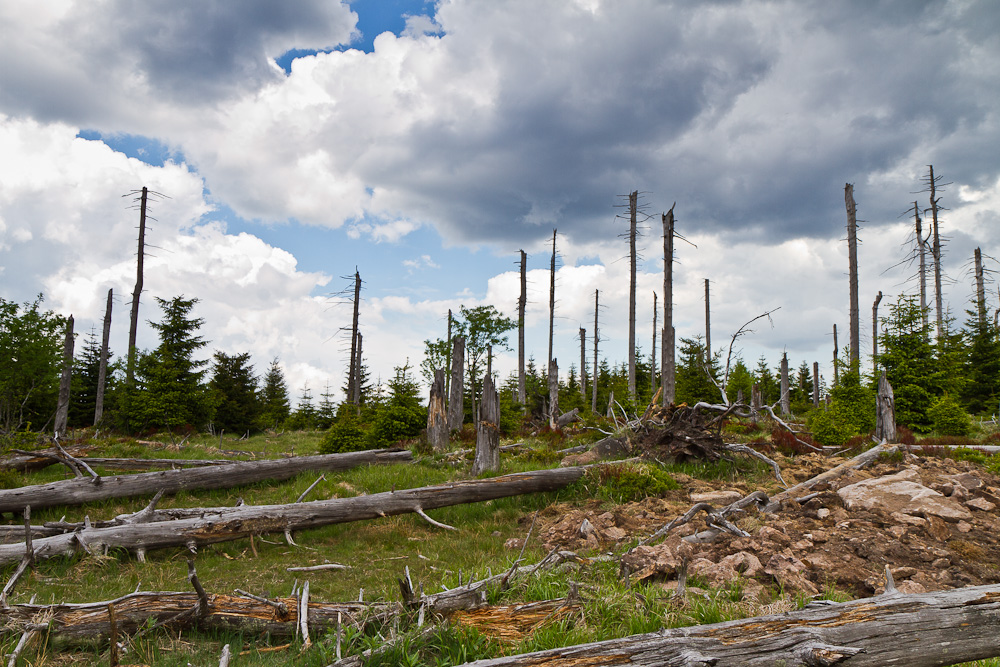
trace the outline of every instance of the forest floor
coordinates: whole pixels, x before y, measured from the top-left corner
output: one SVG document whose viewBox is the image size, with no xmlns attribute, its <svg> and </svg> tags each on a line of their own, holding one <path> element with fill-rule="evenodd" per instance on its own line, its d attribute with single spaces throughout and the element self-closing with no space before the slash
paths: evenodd
<svg viewBox="0 0 1000 667">
<path fill-rule="evenodd" d="M 747 536 L 722 533 L 709 542 L 693 539 L 707 529 L 704 513 L 645 546 L 638 543 L 701 501 L 718 508 L 758 490 L 772 496 L 783 489 L 767 465 L 738 453 L 715 461 L 648 461 L 592 467 L 583 479 L 563 490 L 433 510 L 434 520 L 457 527 L 456 534 L 409 514 L 297 532 L 294 546 L 273 535 L 202 547 L 196 557 L 199 578 L 209 593 L 231 593 L 237 587 L 265 597 L 285 596 L 309 577 L 312 600 L 400 602 L 399 578 L 408 576 L 428 594 L 505 571 L 514 563 L 537 564 L 554 550 L 574 552 L 562 565 L 515 579 L 509 588 L 489 590 L 487 607 L 419 627 L 416 613 L 401 614 L 390 625 L 374 623 L 345 630 L 340 643 L 345 656 L 391 644 L 391 649 L 370 659 L 367 664 L 440 666 L 681 626 L 788 611 L 819 598 L 841 601 L 883 593 L 887 568 L 899 592 L 914 593 L 1000 582 L 1000 458 L 972 450 L 947 451 L 937 448 L 882 456 L 875 464 L 811 489 L 807 502 L 786 501 L 772 514 L 750 509 L 732 520 Z M 91 602 L 112 599 L 135 591 L 188 591 L 185 548 L 152 551 L 143 563 L 124 550 L 103 556 L 63 557 L 43 561 L 14 588 L 9 603 Z M 216 665 L 224 643 L 236 652 L 230 665 L 328 665 L 335 662 L 337 641 L 333 631 L 313 637 L 312 644 L 254 633 L 172 629 L 168 626 L 123 642 L 119 665 Z M 141 441 L 82 433 L 77 440 L 92 447 L 89 457 L 266 458 L 315 453 L 321 433 L 270 434 L 241 441 L 203 436 L 184 441 L 161 434 Z M 431 455 L 417 451 L 415 463 L 369 467 L 325 476 L 306 500 L 344 497 L 436 484 L 468 477 L 469 457 L 454 452 L 469 443 L 455 442 L 451 453 Z M 161 501 L 159 508 L 292 502 L 319 477 L 305 473 L 292 480 L 217 491 L 186 491 Z M 598 439 L 593 430 L 519 439 L 524 445 L 502 456 L 502 474 L 580 462 L 565 459 L 554 450 Z M 70 644 L 47 638 L 26 650 L 19 665 L 110 664 L 111 654 L 106 639 Z M 33 511 L 31 523 L 104 519 L 141 509 L 148 498 Z M 847 459 L 820 454 L 783 454 L 768 449 L 788 486 L 809 479 Z M 72 476 L 64 467 L 54 465 L 39 472 L 3 476 L 6 486 L 43 483 Z M 516 605 L 554 600 L 560 611 L 531 616 Z M 350 568 L 303 574 L 287 568 L 340 562 Z M 20 632 L 10 626 L 0 639 L 4 661 L 19 639 Z M 686 592 L 675 595 L 680 572 L 686 572 Z M 997 667 L 996 659 L 973 664 Z"/>
</svg>

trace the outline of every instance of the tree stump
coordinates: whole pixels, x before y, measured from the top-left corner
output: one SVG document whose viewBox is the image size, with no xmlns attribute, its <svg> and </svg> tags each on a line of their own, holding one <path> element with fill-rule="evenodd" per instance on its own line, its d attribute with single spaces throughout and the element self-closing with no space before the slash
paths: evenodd
<svg viewBox="0 0 1000 667">
<path fill-rule="evenodd" d="M 464 418 L 464 389 L 465 337 L 454 337 L 453 343 L 450 393 L 448 411 L 448 423 L 450 431 L 455 431 L 461 429 Z"/>
<path fill-rule="evenodd" d="M 449 441 L 449 424 L 445 391 L 445 374 L 444 369 L 436 369 L 433 383 L 431 387 L 428 408 L 427 436 L 429 445 L 436 451 L 446 449 Z"/>
<path fill-rule="evenodd" d="M 500 413 L 499 406 L 499 398 L 491 377 L 487 375 L 484 381 L 482 396 L 479 408 L 479 421 L 477 427 L 477 440 L 475 457 L 472 469 L 472 475 L 478 475 L 484 472 L 498 470 L 500 465 L 499 450 L 500 435 L 499 426 Z"/>
<path fill-rule="evenodd" d="M 889 443 L 893 443 L 897 441 L 894 414 L 894 394 L 885 371 L 883 371 L 878 382 L 876 421 L 875 438 L 880 441 L 884 440 Z"/>
</svg>

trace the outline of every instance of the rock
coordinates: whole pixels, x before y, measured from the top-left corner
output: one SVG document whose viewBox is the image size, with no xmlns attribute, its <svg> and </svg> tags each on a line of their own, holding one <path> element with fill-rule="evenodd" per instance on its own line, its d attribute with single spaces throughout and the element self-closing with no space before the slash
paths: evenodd
<svg viewBox="0 0 1000 667">
<path fill-rule="evenodd" d="M 895 525 L 888 528 L 888 532 L 894 536 L 898 540 L 902 538 L 905 534 L 907 529 L 903 526 L 899 525 Z"/>
<path fill-rule="evenodd" d="M 900 580 L 907 579 L 915 575 L 920 571 L 915 568 L 905 566 L 896 568 L 890 570 L 895 580 L 899 581 Z"/>
<path fill-rule="evenodd" d="M 957 530 L 962 533 L 967 533 L 971 531 L 972 525 L 964 521 L 960 521 L 956 526 Z"/>
<path fill-rule="evenodd" d="M 672 535 L 668 540 L 663 543 L 653 546 L 645 545 L 637 547 L 622 557 L 622 563 L 632 573 L 634 578 L 638 580 L 646 579 L 655 575 L 673 576 L 681 564 L 683 558 L 689 556 L 692 552 L 690 546 Z"/>
<path fill-rule="evenodd" d="M 927 593 L 927 589 L 921 584 L 911 580 L 905 580 L 896 584 L 897 589 L 900 593 L 907 594 Z"/>
<path fill-rule="evenodd" d="M 913 526 L 922 527 L 927 524 L 927 520 L 923 518 L 897 512 L 893 512 L 890 517 L 901 524 Z"/>
<path fill-rule="evenodd" d="M 604 530 L 604 537 L 608 540 L 617 542 L 628 537 L 628 533 L 624 530 L 615 526 L 612 526 Z"/>
<path fill-rule="evenodd" d="M 947 568 L 952 564 L 948 558 L 938 558 L 931 563 L 931 567 L 938 569 L 945 569 Z"/>
<path fill-rule="evenodd" d="M 987 512 L 994 510 L 997 506 L 995 504 L 985 499 L 985 498 L 978 497 L 970 499 L 965 502 L 966 506 L 982 511 Z"/>
<path fill-rule="evenodd" d="M 703 502 L 708 503 L 714 507 L 720 507 L 727 506 L 743 498 L 743 493 L 733 490 L 719 490 L 709 492 L 691 493 L 690 498 L 692 503 L 698 503 Z"/>
<path fill-rule="evenodd" d="M 828 508 L 819 508 L 816 513 L 818 519 L 824 519 L 830 516 L 831 512 Z"/>
<path fill-rule="evenodd" d="M 514 550 L 518 550 L 522 548 L 524 541 L 522 538 L 511 538 L 506 540 L 504 544 L 504 549 Z"/>
<path fill-rule="evenodd" d="M 596 530 L 593 526 L 588 519 L 584 518 L 580 525 L 579 530 L 580 534 L 585 537 L 588 537 L 595 534 Z"/>
<path fill-rule="evenodd" d="M 929 534 L 935 539 L 942 542 L 947 541 L 951 536 L 951 531 L 947 523 L 939 517 L 932 515 L 927 517 L 928 524 L 926 527 Z"/>
<path fill-rule="evenodd" d="M 848 509 L 866 509 L 880 511 L 889 514 L 896 512 L 913 515 L 936 516 L 955 522 L 971 518 L 971 512 L 957 502 L 911 479 L 920 477 L 914 470 L 904 470 L 897 474 L 866 480 L 841 488 L 838 492 Z"/>
<path fill-rule="evenodd" d="M 563 458 L 560 463 L 560 467 L 567 467 L 585 465 L 591 464 L 599 460 L 599 455 L 594 449 L 577 454 L 570 454 Z"/>
<path fill-rule="evenodd" d="M 805 563 L 790 555 L 774 553 L 764 568 L 764 572 L 772 576 L 783 588 L 785 592 L 794 591 L 800 592 L 810 595 L 818 595 L 818 590 L 814 584 L 808 580 L 804 574 L 806 567 Z"/>
<path fill-rule="evenodd" d="M 757 538 L 763 541 L 770 541 L 783 546 L 789 545 L 791 541 L 789 537 L 784 533 L 770 526 L 765 525 L 758 530 Z"/>
<path fill-rule="evenodd" d="M 963 487 L 967 490 L 974 490 L 983 486 L 983 481 L 976 476 L 968 472 L 966 472 L 955 475 L 948 476 L 945 478 L 954 484 L 957 484 Z"/>
<path fill-rule="evenodd" d="M 825 530 L 815 530 L 810 533 L 805 534 L 804 537 L 808 539 L 817 544 L 821 544 L 827 542 L 829 538 Z"/>
</svg>

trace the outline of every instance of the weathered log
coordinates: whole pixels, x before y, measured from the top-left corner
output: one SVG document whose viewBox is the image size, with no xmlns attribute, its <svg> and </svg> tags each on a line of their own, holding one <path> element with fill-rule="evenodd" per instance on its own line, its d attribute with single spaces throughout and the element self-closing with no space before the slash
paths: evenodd
<svg viewBox="0 0 1000 667">
<path fill-rule="evenodd" d="M 0 469 L 10 469 L 25 472 L 43 469 L 60 462 L 58 451 L 53 446 L 45 449 L 35 450 L 23 450 L 17 449 L 11 450 L 12 453 L 0 458 Z M 64 448 L 73 456 L 80 456 L 94 447 L 89 445 Z"/>
<path fill-rule="evenodd" d="M 562 428 L 569 424 L 579 420 L 580 419 L 579 412 L 579 408 L 574 408 L 574 409 L 559 416 L 556 422 L 557 428 Z"/>
<path fill-rule="evenodd" d="M 865 467 L 873 462 L 883 453 L 895 452 L 896 446 L 884 442 L 872 448 L 836 467 L 824 472 L 775 495 L 764 509 L 765 512 L 773 512 L 777 510 L 783 500 L 793 498 L 798 494 L 811 488 L 819 483 L 832 481 L 842 476 L 849 471 Z"/>
<path fill-rule="evenodd" d="M 29 504 L 35 509 L 60 505 L 75 505 L 107 499 L 151 495 L 159 491 L 169 494 L 182 490 L 228 488 L 268 480 L 284 480 L 306 471 L 324 471 L 343 470 L 368 464 L 410 461 L 413 455 L 407 450 L 369 450 L 369 451 L 257 461 L 238 462 L 210 467 L 161 471 L 131 475 L 65 480 L 39 485 L 0 490 L 0 511 L 20 512 Z"/>
<path fill-rule="evenodd" d="M 713 665 L 717 667 L 780 665 L 795 666 L 842 665 L 878 667 L 899 664 L 915 667 L 946 665 L 1000 656 L 1000 645 L 996 640 L 996 619 L 1000 611 L 1000 585 L 991 585 L 910 595 L 886 595 L 838 604 L 815 604 L 798 611 L 713 624 L 663 630 L 658 632 L 531 653 L 465 663 L 465 667 L 547 667 L 610 666 Z"/>
<path fill-rule="evenodd" d="M 36 559 L 73 554 L 80 550 L 91 551 L 110 548 L 125 548 L 143 550 L 181 546 L 199 546 L 238 539 L 258 534 L 290 531 L 427 510 L 454 505 L 560 489 L 579 479 L 584 473 L 584 468 L 558 468 L 481 479 L 465 480 L 442 485 L 379 493 L 356 497 L 267 506 L 243 506 L 228 508 L 197 508 L 180 512 L 198 512 L 197 516 L 167 521 L 134 522 L 104 527 L 85 527 L 75 532 L 40 538 L 34 541 Z M 24 543 L 0 545 L 0 565 L 19 561 L 25 554 Z M 152 519 L 178 510 L 151 510 Z"/>
</svg>

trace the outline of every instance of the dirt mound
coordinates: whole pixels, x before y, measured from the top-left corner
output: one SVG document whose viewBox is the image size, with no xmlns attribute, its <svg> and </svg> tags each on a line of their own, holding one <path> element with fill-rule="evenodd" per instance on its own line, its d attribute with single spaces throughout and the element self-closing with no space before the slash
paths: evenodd
<svg viewBox="0 0 1000 667">
<path fill-rule="evenodd" d="M 832 484 L 817 485 L 806 502 L 786 501 L 776 513 L 765 514 L 751 509 L 735 522 L 749 537 L 723 533 L 704 544 L 692 537 L 708 528 L 703 514 L 670 532 L 664 541 L 631 550 L 623 559 L 624 568 L 635 578 L 670 582 L 686 559 L 688 574 L 716 587 L 741 577 L 746 587 L 778 584 L 785 592 L 815 595 L 833 587 L 861 598 L 884 591 L 887 565 L 900 592 L 919 592 L 1000 582 L 1000 479 L 971 463 L 907 455 L 904 461 L 878 464 L 869 469 L 851 472 Z M 711 482 L 679 476 L 684 489 L 656 498 L 608 509 L 596 501 L 584 507 L 554 506 L 539 516 L 539 535 L 548 548 L 610 550 L 635 538 L 645 537 L 688 510 L 704 494 L 719 492 L 717 508 L 726 504 L 736 491 L 743 496 L 755 490 L 740 483 Z M 805 480 L 841 462 L 821 455 L 807 455 L 783 463 L 782 472 L 789 485 Z"/>
</svg>

